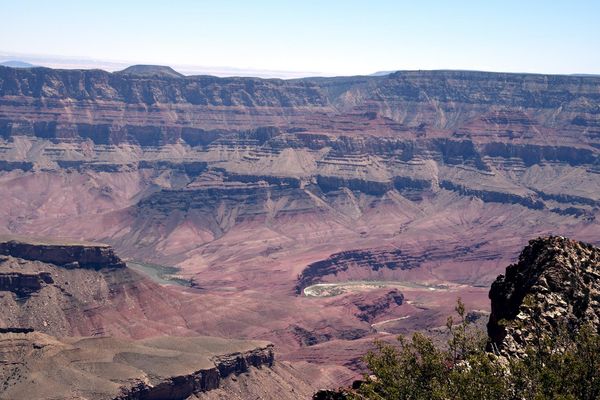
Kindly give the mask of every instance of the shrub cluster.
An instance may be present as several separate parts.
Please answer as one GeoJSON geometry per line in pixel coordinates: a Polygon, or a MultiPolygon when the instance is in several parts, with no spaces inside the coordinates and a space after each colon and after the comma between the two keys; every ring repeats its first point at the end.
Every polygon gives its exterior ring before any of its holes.
{"type": "Polygon", "coordinates": [[[409,339],[399,336],[399,346],[377,341],[375,350],[368,353],[364,358],[370,371],[359,388],[337,392],[336,398],[358,399],[439,400],[451,399],[466,400],[561,399],[600,399],[600,337],[592,325],[583,325],[577,329],[559,328],[553,333],[534,328],[537,321],[528,321],[536,336],[524,349],[524,353],[519,357],[503,357],[486,351],[486,335],[468,324],[465,318],[465,307],[459,299],[456,309],[460,320],[448,319],[449,340],[446,346],[436,346],[432,339],[421,333],[416,333],[409,339]]]}

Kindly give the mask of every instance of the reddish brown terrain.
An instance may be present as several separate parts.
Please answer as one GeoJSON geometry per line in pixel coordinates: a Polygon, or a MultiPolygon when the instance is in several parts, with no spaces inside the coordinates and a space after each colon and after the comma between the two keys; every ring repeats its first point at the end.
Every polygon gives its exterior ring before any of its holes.
{"type": "Polygon", "coordinates": [[[321,387],[331,387],[350,374],[342,368],[328,368],[322,371],[314,363],[281,361],[276,358],[272,342],[201,336],[187,327],[186,314],[193,309],[182,307],[185,295],[158,284],[128,268],[109,246],[86,242],[60,242],[53,240],[33,240],[15,237],[1,237],[0,242],[0,297],[2,308],[0,315],[0,399],[46,399],[177,400],[201,398],[240,399],[255,397],[274,400],[308,398],[321,387]]]}
{"type": "Polygon", "coordinates": [[[441,326],[460,295],[470,310],[489,311],[488,286],[532,236],[553,233],[598,244],[600,191],[600,78],[454,71],[412,71],[381,76],[274,80],[175,75],[165,68],[132,68],[119,73],[89,70],[14,69],[0,66],[0,234],[109,243],[131,266],[153,277],[154,283],[127,268],[89,282],[91,287],[113,287],[116,301],[84,318],[64,322],[65,333],[141,338],[159,335],[203,335],[272,341],[278,359],[312,364],[341,384],[350,381],[360,366],[356,360],[376,337],[441,326]]]}

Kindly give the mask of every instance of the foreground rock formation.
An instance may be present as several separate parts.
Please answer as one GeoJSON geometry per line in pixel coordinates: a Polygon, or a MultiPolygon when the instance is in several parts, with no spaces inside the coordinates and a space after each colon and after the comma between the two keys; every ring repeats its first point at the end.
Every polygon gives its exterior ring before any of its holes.
{"type": "Polygon", "coordinates": [[[505,275],[500,275],[492,285],[489,296],[491,300],[491,312],[488,328],[491,351],[497,351],[504,355],[520,355],[524,346],[531,343],[543,333],[557,334],[560,327],[573,330],[585,323],[592,323],[600,334],[600,249],[591,245],[561,237],[547,237],[530,241],[519,257],[519,262],[507,267],[505,275]]]}

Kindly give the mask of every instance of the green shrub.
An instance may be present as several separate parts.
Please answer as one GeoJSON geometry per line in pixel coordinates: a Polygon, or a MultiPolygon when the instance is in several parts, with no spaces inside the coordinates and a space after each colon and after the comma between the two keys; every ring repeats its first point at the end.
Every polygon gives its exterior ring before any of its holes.
{"type": "Polygon", "coordinates": [[[581,399],[585,400],[600,399],[600,337],[592,326],[586,325],[576,330],[561,328],[554,334],[549,334],[533,326],[532,332],[538,332],[534,341],[525,348],[525,356],[518,358],[497,357],[485,350],[486,336],[482,331],[473,328],[466,322],[464,305],[459,298],[456,310],[460,319],[456,325],[451,317],[447,323],[450,339],[445,347],[436,346],[432,339],[420,333],[415,333],[410,340],[399,336],[399,345],[395,346],[379,341],[375,342],[375,350],[368,353],[364,358],[371,373],[357,390],[345,392],[348,398],[385,400],[490,399],[581,399]]]}

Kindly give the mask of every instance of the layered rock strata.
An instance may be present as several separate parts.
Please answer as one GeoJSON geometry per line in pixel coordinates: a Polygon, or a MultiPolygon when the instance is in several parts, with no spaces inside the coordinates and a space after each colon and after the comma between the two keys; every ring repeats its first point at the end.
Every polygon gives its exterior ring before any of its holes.
{"type": "MultiPolygon", "coordinates": [[[[375,331],[397,333],[442,326],[458,295],[473,309],[486,304],[487,287],[529,238],[554,232],[597,241],[600,198],[600,79],[594,77],[504,74],[462,71],[405,71],[381,77],[341,77],[282,81],[247,78],[184,77],[162,67],[138,67],[122,72],[0,69],[0,183],[4,200],[0,206],[1,233],[81,238],[113,244],[121,256],[162,266],[176,266],[181,279],[193,279],[195,288],[160,288],[122,268],[98,271],[76,267],[77,279],[65,276],[65,268],[45,263],[26,273],[50,272],[54,283],[38,282],[41,289],[25,296],[3,291],[3,308],[26,326],[83,335],[107,332],[140,337],[162,333],[194,331],[273,340],[287,359],[349,365],[366,350],[375,331]],[[385,279],[408,284],[400,289],[406,301],[380,310],[373,321],[363,320],[352,296],[313,298],[295,295],[310,284],[385,279]],[[41,307],[46,302],[53,318],[30,317],[26,307],[41,307]]],[[[378,293],[362,297],[368,305],[386,293],[378,293]]],[[[11,266],[24,259],[11,258],[11,266]]]]}
{"type": "Polygon", "coordinates": [[[559,165],[578,169],[595,188],[598,184],[600,133],[600,112],[595,105],[600,97],[600,79],[593,77],[556,76],[455,71],[406,71],[378,77],[304,79],[284,81],[243,78],[184,77],[162,67],[138,66],[144,73],[52,70],[47,68],[17,69],[0,67],[0,136],[6,141],[0,148],[0,170],[65,170],[113,172],[159,169],[185,174],[192,178],[208,168],[217,168],[232,176],[246,176],[251,179],[315,182],[324,193],[342,188],[378,196],[395,189],[415,200],[441,188],[478,199],[591,217],[600,200],[593,190],[582,190],[574,195],[567,188],[532,177],[530,167],[559,165]]]}

